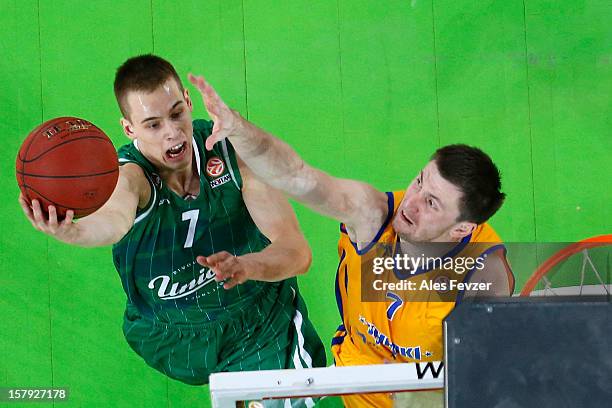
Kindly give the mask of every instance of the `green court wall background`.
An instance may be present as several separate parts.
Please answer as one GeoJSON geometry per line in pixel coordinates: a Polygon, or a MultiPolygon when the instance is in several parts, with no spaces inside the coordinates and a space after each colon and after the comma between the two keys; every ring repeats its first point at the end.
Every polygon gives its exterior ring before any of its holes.
{"type": "MultiPolygon", "coordinates": [[[[106,131],[117,147],[127,142],[118,124],[120,115],[111,89],[115,70],[127,57],[151,51],[172,61],[183,78],[190,72],[205,74],[228,103],[246,117],[292,144],[308,162],[338,176],[364,180],[384,191],[404,189],[437,147],[454,142],[473,143],[489,153],[502,171],[506,203],[491,222],[506,241],[570,241],[611,232],[612,74],[612,3],[608,0],[418,0],[390,1],[339,0],[283,1],[241,0],[175,1],[147,0],[82,2],[77,0],[0,0],[0,133],[2,140],[0,188],[1,251],[0,260],[0,387],[71,387],[70,402],[57,406],[76,407],[144,406],[155,407],[210,406],[207,387],[190,387],[166,378],[148,367],[129,349],[120,331],[125,298],[107,248],[88,249],[66,246],[33,230],[18,207],[14,165],[19,146],[30,130],[47,118],[70,115],[89,119],[106,131]]],[[[296,204],[297,214],[314,253],[311,271],[299,280],[314,323],[327,344],[339,321],[334,295],[338,225],[296,204]]],[[[195,117],[206,116],[198,93],[189,86],[195,105],[195,117]]],[[[515,270],[519,290],[532,270],[515,270]]]]}

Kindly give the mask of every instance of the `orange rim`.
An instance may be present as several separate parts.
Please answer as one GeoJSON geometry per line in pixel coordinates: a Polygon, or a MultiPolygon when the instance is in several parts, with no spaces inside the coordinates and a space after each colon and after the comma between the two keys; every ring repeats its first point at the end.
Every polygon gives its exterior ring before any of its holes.
{"type": "Polygon", "coordinates": [[[585,249],[593,248],[612,244],[612,234],[606,234],[592,237],[569,245],[555,253],[540,265],[526,283],[524,287],[520,292],[520,296],[528,296],[533,290],[539,281],[549,272],[552,267],[573,255],[585,249]]]}

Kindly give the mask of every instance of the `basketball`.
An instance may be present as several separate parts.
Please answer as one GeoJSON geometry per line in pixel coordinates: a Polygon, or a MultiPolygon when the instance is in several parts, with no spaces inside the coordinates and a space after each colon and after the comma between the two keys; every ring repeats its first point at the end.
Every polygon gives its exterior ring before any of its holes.
{"type": "Polygon", "coordinates": [[[49,205],[55,205],[59,219],[64,219],[67,210],[73,210],[75,218],[89,215],[101,207],[110,198],[118,179],[118,157],[111,140],[97,127],[89,121],[74,117],[60,117],[48,121],[35,128],[24,141],[18,153],[16,163],[16,176],[20,190],[29,202],[35,199],[39,200],[42,210],[46,212],[49,205]]]}

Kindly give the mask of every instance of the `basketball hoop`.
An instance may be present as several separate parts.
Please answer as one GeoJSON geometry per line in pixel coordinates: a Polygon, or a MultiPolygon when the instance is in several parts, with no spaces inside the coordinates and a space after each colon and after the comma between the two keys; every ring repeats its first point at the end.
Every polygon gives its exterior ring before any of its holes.
{"type": "Polygon", "coordinates": [[[536,285],[544,283],[544,292],[550,291],[554,295],[565,294],[583,295],[585,273],[587,265],[592,269],[603,290],[597,293],[610,295],[609,283],[604,282],[601,275],[598,271],[593,262],[589,253],[590,248],[591,249],[612,245],[612,234],[607,234],[593,237],[571,244],[551,256],[539,266],[526,283],[519,296],[533,296],[536,285]],[[578,292],[564,291],[555,291],[553,287],[551,282],[548,278],[549,273],[566,260],[574,255],[582,252],[582,265],[580,273],[580,286],[571,288],[578,288],[578,292]]]}

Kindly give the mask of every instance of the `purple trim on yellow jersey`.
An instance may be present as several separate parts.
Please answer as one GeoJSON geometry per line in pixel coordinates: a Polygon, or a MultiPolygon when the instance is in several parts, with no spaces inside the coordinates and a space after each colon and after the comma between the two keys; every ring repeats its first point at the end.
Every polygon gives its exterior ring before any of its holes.
{"type": "MultiPolygon", "coordinates": [[[[358,249],[357,245],[353,241],[349,239],[355,250],[358,255],[362,255],[368,252],[378,241],[382,235],[384,231],[388,225],[393,215],[394,211],[394,196],[392,192],[386,192],[388,200],[388,213],[386,219],[373,239],[366,247],[361,250],[358,249]]],[[[345,225],[341,222],[340,227],[341,232],[348,235],[345,225]]]]}
{"type": "Polygon", "coordinates": [[[342,344],[345,338],[347,333],[344,324],[342,324],[337,328],[337,332],[343,332],[343,334],[342,335],[333,337],[331,343],[332,346],[340,344],[342,344]]]}
{"type": "MultiPolygon", "coordinates": [[[[504,258],[505,258],[507,251],[506,247],[502,244],[498,244],[491,247],[481,253],[479,257],[483,257],[488,254],[500,249],[504,249],[504,258]]],[[[456,300],[456,305],[460,304],[465,294],[465,290],[461,288],[458,292],[456,300]]],[[[467,274],[463,282],[468,283],[470,280],[473,274],[476,269],[475,265],[467,274]]]]}
{"type": "MultiPolygon", "coordinates": [[[[339,273],[342,262],[346,255],[346,251],[343,250],[340,259],[338,266],[336,275],[335,290],[337,304],[341,319],[344,323],[343,307],[341,294],[340,292],[339,273]]],[[[345,273],[345,290],[347,290],[347,286],[348,284],[346,272],[345,273]]]]}
{"type": "MultiPolygon", "coordinates": [[[[424,268],[419,268],[413,273],[409,271],[401,274],[394,266],[394,272],[395,276],[399,279],[404,279],[424,273],[431,271],[434,265],[436,260],[441,258],[443,263],[452,258],[465,248],[465,246],[471,241],[472,234],[470,234],[465,237],[454,247],[446,254],[440,258],[436,258],[433,262],[433,265],[428,265],[424,268]]],[[[399,253],[400,247],[400,242],[398,238],[395,249],[396,253],[399,253]]]]}

